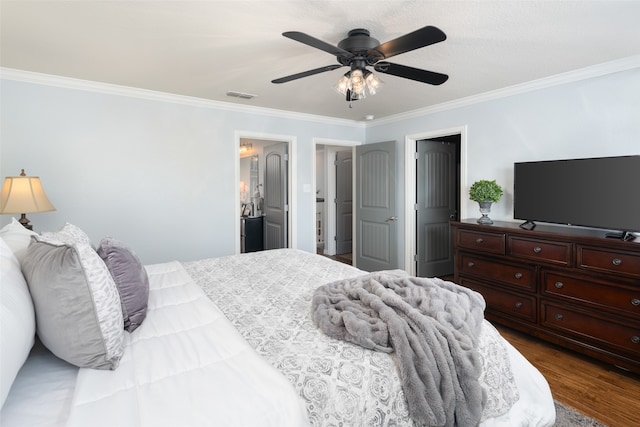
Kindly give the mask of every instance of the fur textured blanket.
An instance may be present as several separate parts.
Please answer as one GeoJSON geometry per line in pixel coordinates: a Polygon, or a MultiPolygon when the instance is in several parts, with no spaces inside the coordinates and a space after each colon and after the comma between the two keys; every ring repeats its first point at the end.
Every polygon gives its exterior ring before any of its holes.
{"type": "Polygon", "coordinates": [[[410,277],[401,269],[368,274],[323,285],[315,291],[312,302],[312,318],[317,327],[331,337],[348,341],[373,350],[396,353],[396,360],[411,417],[418,426],[477,426],[480,421],[485,397],[478,380],[481,368],[480,356],[476,349],[486,303],[481,295],[469,289],[439,279],[410,277]]]}

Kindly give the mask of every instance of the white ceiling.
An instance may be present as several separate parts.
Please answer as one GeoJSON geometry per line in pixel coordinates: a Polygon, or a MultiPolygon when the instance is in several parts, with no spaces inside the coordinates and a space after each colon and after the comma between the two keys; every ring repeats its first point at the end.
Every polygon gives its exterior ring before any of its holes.
{"type": "Polygon", "coordinates": [[[381,118],[499,89],[640,54],[640,1],[485,1],[353,0],[331,1],[290,0],[268,1],[57,1],[0,1],[0,66],[208,99],[361,121],[367,114],[381,118]],[[391,62],[448,74],[450,79],[440,87],[382,74],[385,85],[377,95],[355,102],[352,107],[333,88],[345,68],[278,85],[270,83],[272,79],[338,62],[334,56],[281,36],[284,31],[300,31],[335,45],[353,28],[365,28],[382,43],[427,25],[437,26],[447,34],[447,41],[393,57],[391,62]],[[250,100],[227,97],[226,91],[238,91],[258,95],[250,100]]]}

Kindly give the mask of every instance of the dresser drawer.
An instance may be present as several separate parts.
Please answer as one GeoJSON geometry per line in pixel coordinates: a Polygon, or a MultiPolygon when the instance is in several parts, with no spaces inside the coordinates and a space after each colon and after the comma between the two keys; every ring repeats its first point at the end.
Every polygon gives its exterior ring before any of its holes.
{"type": "Polygon", "coordinates": [[[571,261],[571,251],[572,247],[571,243],[561,242],[552,242],[548,241],[524,238],[516,236],[509,236],[508,254],[515,257],[548,262],[560,265],[568,266],[571,261]]]}
{"type": "Polygon", "coordinates": [[[543,271],[542,276],[542,285],[543,293],[547,295],[557,296],[575,301],[612,309],[616,311],[622,311],[640,317],[640,283],[637,288],[614,286],[606,282],[593,279],[585,279],[550,271],[543,271]]]}
{"type": "Polygon", "coordinates": [[[542,303],[541,321],[544,326],[554,329],[580,335],[585,338],[607,344],[609,346],[614,346],[627,352],[633,352],[640,355],[640,322],[619,322],[578,310],[542,303]]]}
{"type": "Polygon", "coordinates": [[[640,253],[636,252],[630,252],[610,250],[580,246],[578,246],[578,264],[580,268],[597,271],[622,274],[636,277],[640,277],[640,253]]]}
{"type": "Polygon", "coordinates": [[[481,278],[498,281],[515,286],[522,289],[535,292],[535,267],[524,265],[513,265],[497,261],[493,261],[467,254],[463,254],[460,258],[459,271],[461,275],[470,275],[481,278]]]}
{"type": "Polygon", "coordinates": [[[491,233],[477,232],[465,230],[460,230],[457,235],[458,237],[458,246],[462,248],[467,248],[485,252],[503,255],[505,254],[505,234],[501,233],[491,233]]]}
{"type": "Polygon", "coordinates": [[[461,279],[460,284],[482,294],[486,302],[488,311],[497,312],[529,321],[535,324],[536,320],[536,298],[530,295],[520,295],[516,293],[509,292],[499,288],[495,288],[467,279],[461,279]]]}

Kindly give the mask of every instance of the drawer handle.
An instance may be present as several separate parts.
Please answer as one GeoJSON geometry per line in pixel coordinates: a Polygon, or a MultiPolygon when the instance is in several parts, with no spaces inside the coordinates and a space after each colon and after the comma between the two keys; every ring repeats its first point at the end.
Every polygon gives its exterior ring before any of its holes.
{"type": "Polygon", "coordinates": [[[561,314],[556,314],[555,317],[555,319],[559,321],[563,320],[563,315],[561,314]]]}
{"type": "Polygon", "coordinates": [[[483,239],[481,238],[477,238],[476,241],[477,244],[479,244],[483,243],[483,239]]]}
{"type": "Polygon", "coordinates": [[[563,283],[558,281],[553,285],[558,289],[559,289],[563,288],[564,284],[563,283]]]}
{"type": "Polygon", "coordinates": [[[522,302],[516,302],[515,304],[515,308],[518,309],[522,308],[523,304],[522,302]]]}
{"type": "Polygon", "coordinates": [[[614,258],[612,261],[612,264],[616,266],[618,266],[622,264],[622,260],[618,258],[614,258]]]}
{"type": "Polygon", "coordinates": [[[468,262],[467,266],[470,267],[474,267],[475,263],[471,261],[469,262],[468,262]]]}
{"type": "Polygon", "coordinates": [[[633,336],[631,339],[632,343],[636,344],[640,343],[640,337],[637,336],[633,336]]]}
{"type": "Polygon", "coordinates": [[[640,299],[635,298],[631,300],[631,304],[634,306],[640,306],[640,299]]]}
{"type": "Polygon", "coordinates": [[[537,254],[541,252],[542,250],[542,248],[540,247],[534,247],[533,250],[533,252],[537,254]]]}
{"type": "Polygon", "coordinates": [[[517,273],[513,276],[517,279],[521,279],[523,276],[523,274],[519,272],[517,273]]]}

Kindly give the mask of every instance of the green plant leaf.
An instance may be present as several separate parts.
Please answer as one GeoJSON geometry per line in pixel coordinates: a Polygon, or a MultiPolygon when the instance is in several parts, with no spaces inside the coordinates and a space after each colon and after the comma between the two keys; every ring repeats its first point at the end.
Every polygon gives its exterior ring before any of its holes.
{"type": "Polygon", "coordinates": [[[487,201],[496,202],[500,199],[503,194],[503,190],[501,186],[497,184],[495,180],[478,180],[470,187],[469,194],[470,199],[474,201],[479,202],[487,201]]]}

